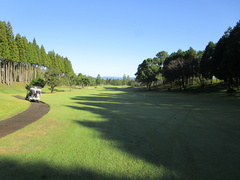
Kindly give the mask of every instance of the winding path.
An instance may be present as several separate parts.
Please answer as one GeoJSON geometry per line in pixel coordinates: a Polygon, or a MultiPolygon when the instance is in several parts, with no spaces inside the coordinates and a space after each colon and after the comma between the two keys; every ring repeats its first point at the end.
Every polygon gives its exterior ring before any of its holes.
{"type": "MultiPolygon", "coordinates": [[[[0,121],[0,138],[1,138],[18,130],[23,128],[28,125],[34,122],[39,119],[46,114],[47,114],[50,109],[50,107],[46,104],[42,102],[38,103],[34,102],[31,102],[31,104],[28,109],[12,117],[5,120],[0,121]]],[[[15,97],[20,99],[24,99],[24,98],[19,96],[15,96],[15,97]]]]}

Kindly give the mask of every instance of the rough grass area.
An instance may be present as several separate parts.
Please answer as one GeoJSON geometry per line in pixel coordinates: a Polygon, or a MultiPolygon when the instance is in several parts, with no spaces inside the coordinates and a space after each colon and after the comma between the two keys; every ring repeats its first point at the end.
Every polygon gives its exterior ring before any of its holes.
{"type": "Polygon", "coordinates": [[[75,89],[71,92],[64,91],[51,94],[46,94],[41,98],[52,107],[50,112],[38,121],[12,134],[0,139],[0,179],[157,179],[196,180],[209,179],[213,180],[240,179],[239,169],[240,155],[240,123],[239,119],[240,111],[239,107],[240,101],[234,97],[205,94],[194,94],[163,92],[151,92],[130,88],[105,87],[94,89],[75,89]]]}

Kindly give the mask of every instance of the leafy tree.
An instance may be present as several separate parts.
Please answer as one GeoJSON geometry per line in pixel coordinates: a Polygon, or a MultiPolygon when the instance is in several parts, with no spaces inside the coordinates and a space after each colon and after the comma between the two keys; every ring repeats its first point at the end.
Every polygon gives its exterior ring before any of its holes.
{"type": "Polygon", "coordinates": [[[157,58],[149,58],[145,60],[138,66],[137,72],[135,73],[136,77],[136,80],[139,82],[146,84],[147,88],[150,90],[153,83],[159,80],[159,70],[160,68],[159,63],[159,59],[157,58]]]}
{"type": "Polygon", "coordinates": [[[61,74],[59,70],[53,69],[48,69],[45,74],[44,77],[45,75],[45,80],[48,86],[49,84],[50,88],[52,94],[54,89],[54,88],[60,85],[61,81],[60,74],[61,74]]]}
{"type": "Polygon", "coordinates": [[[119,79],[113,79],[112,81],[112,85],[117,86],[123,85],[123,81],[119,79]]]}
{"type": "Polygon", "coordinates": [[[94,77],[88,76],[87,75],[86,79],[88,83],[89,86],[95,86],[96,84],[96,79],[94,77]]]}
{"type": "Polygon", "coordinates": [[[29,86],[37,86],[43,88],[44,88],[44,87],[46,83],[43,78],[39,77],[38,77],[34,79],[30,82],[29,86]]]}
{"type": "Polygon", "coordinates": [[[65,75],[65,79],[67,83],[67,84],[70,88],[70,92],[72,88],[72,86],[77,84],[77,76],[73,73],[66,73],[65,75]]]}
{"type": "Polygon", "coordinates": [[[164,62],[167,57],[169,56],[168,53],[169,52],[164,51],[160,51],[160,52],[156,54],[156,57],[160,58],[159,59],[159,64],[162,68],[164,63],[164,62]]]}
{"type": "Polygon", "coordinates": [[[122,81],[122,85],[126,85],[127,83],[127,78],[125,74],[124,73],[122,81]]]}
{"type": "Polygon", "coordinates": [[[77,75],[77,80],[76,84],[81,86],[84,87],[84,75],[80,73],[77,75]]]}
{"type": "Polygon", "coordinates": [[[189,50],[185,51],[179,50],[178,51],[173,53],[165,60],[163,70],[163,75],[168,82],[177,82],[182,89],[186,90],[186,88],[190,78],[194,79],[194,75],[195,77],[197,75],[198,67],[198,55],[200,56],[200,52],[199,54],[192,48],[190,46],[189,50]]]}
{"type": "Polygon", "coordinates": [[[130,85],[131,79],[129,75],[127,77],[127,85],[130,85]]]}
{"type": "Polygon", "coordinates": [[[95,86],[96,84],[96,79],[90,76],[82,75],[84,74],[79,73],[77,76],[77,80],[76,84],[82,86],[83,89],[85,86],[95,86]]]}

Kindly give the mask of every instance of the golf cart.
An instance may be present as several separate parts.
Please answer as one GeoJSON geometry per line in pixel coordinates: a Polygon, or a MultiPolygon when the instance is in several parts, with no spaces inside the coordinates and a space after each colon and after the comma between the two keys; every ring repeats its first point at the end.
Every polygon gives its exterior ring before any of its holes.
{"type": "Polygon", "coordinates": [[[39,87],[33,86],[35,87],[30,87],[28,88],[28,92],[25,99],[31,101],[40,102],[41,90],[41,88],[39,87]]]}

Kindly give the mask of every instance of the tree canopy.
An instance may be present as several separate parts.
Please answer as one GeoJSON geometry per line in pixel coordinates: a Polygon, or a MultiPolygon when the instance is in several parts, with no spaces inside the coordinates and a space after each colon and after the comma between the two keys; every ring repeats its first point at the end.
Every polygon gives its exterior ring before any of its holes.
{"type": "Polygon", "coordinates": [[[147,88],[150,89],[153,83],[159,80],[160,68],[159,63],[160,65],[160,61],[158,57],[157,59],[156,57],[154,58],[149,58],[143,61],[138,67],[137,71],[135,75],[136,75],[136,80],[145,84],[146,84],[147,88]]]}
{"type": "Polygon", "coordinates": [[[37,77],[38,75],[43,77],[44,71],[47,69],[51,69],[53,68],[59,70],[60,73],[73,73],[72,65],[69,59],[58,54],[53,51],[46,53],[45,49],[43,45],[39,46],[35,38],[30,42],[26,37],[19,34],[14,35],[12,29],[10,22],[0,21],[0,70],[1,68],[0,75],[0,82],[4,84],[11,85],[12,81],[21,82],[29,82],[37,77]]]}
{"type": "Polygon", "coordinates": [[[143,61],[138,67],[136,74],[136,80],[144,84],[149,88],[155,82],[160,82],[159,79],[163,78],[164,82],[173,84],[174,83],[178,84],[182,89],[186,90],[188,84],[196,82],[200,82],[203,87],[208,80],[212,81],[213,77],[223,80],[228,84],[229,88],[234,85],[239,85],[240,75],[240,20],[234,28],[229,27],[224,34],[219,40],[216,44],[210,41],[206,47],[204,51],[197,51],[191,47],[186,51],[179,50],[168,55],[168,53],[164,51],[157,53],[155,58],[149,58],[143,61]]]}

